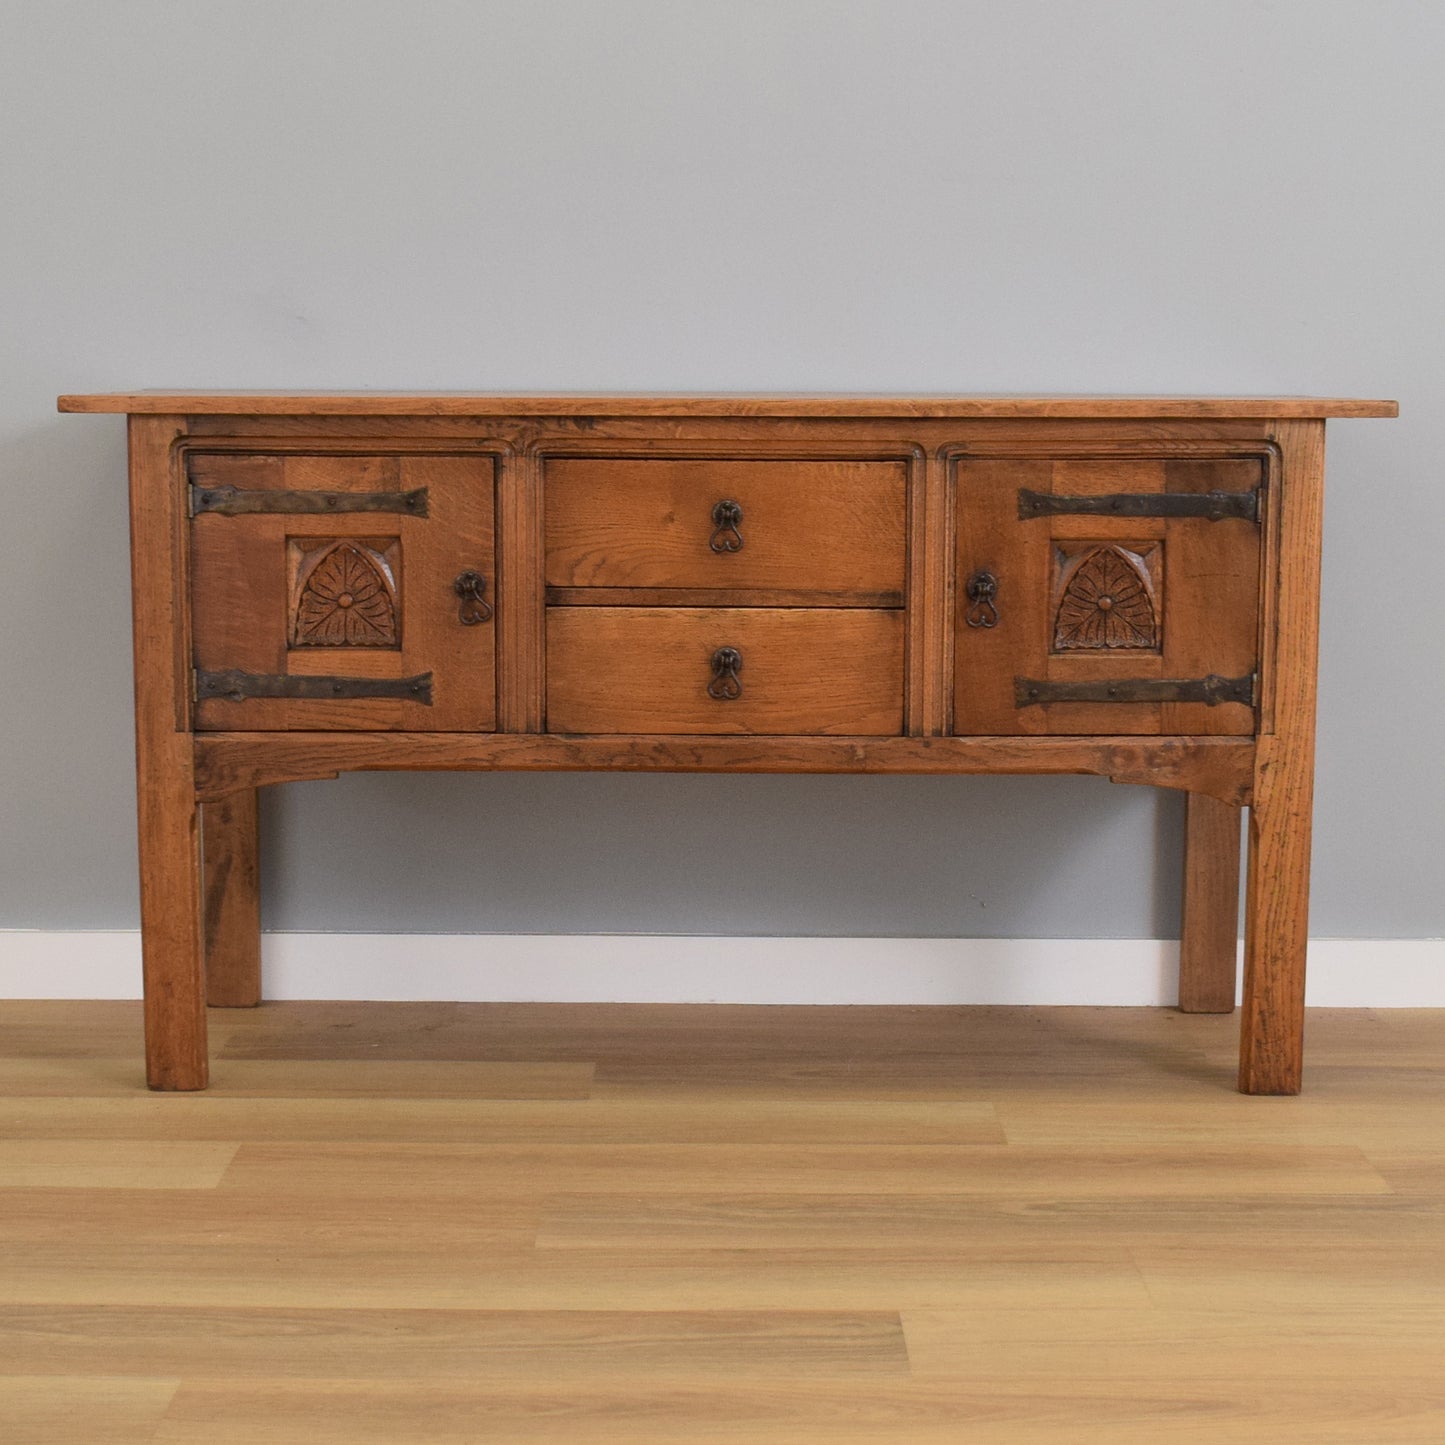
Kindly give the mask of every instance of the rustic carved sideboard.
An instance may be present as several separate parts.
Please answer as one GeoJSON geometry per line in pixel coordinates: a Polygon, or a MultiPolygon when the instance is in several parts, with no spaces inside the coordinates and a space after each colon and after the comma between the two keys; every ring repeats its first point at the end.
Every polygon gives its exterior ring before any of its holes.
{"type": "Polygon", "coordinates": [[[1225,1013],[1234,1006],[1241,806],[1250,814],[1239,1088],[1250,1093],[1297,1093],[1301,1078],[1325,417],[1393,417],[1393,402],[1286,398],[317,395],[145,393],[61,397],[61,411],[129,414],[141,886],[148,1082],[158,1089],[203,1089],[208,1079],[205,1005],[253,1005],[260,997],[256,798],[259,786],[367,769],[641,769],[690,771],[1094,774],[1188,791],[1180,1007],[1225,1013]]]}

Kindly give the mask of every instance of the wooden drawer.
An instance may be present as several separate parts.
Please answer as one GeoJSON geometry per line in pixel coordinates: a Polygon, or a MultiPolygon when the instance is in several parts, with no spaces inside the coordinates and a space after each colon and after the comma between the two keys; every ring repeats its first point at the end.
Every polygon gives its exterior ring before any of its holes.
{"type": "Polygon", "coordinates": [[[801,459],[702,459],[551,457],[545,463],[546,581],[549,587],[763,589],[866,597],[871,606],[900,606],[904,590],[907,468],[903,460],[801,459]]]}
{"type": "Polygon", "coordinates": [[[547,724],[549,731],[571,733],[896,735],[903,730],[904,613],[893,609],[645,608],[625,607],[552,607],[547,614],[547,724]],[[735,669],[726,668],[728,649],[738,658],[735,669]]]}
{"type": "Polygon", "coordinates": [[[195,451],[187,459],[191,506],[191,591],[197,730],[491,730],[496,724],[493,461],[489,456],[242,454],[195,451]],[[482,580],[479,600],[459,596],[457,580],[471,573],[482,580]]]}

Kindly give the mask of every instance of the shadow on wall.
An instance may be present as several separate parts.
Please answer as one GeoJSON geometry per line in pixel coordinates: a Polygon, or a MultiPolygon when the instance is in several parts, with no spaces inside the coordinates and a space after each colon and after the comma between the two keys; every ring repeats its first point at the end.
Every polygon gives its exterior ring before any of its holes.
{"type": "Polygon", "coordinates": [[[746,775],[466,774],[372,774],[263,791],[263,884],[266,928],[352,931],[545,933],[630,932],[749,935],[1115,937],[1178,936],[1183,796],[1087,778],[783,777],[746,775]]]}

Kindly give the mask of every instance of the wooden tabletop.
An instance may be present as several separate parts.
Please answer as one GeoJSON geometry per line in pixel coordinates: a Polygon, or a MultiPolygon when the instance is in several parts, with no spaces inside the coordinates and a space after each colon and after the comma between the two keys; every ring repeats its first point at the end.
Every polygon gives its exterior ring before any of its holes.
{"type": "Polygon", "coordinates": [[[415,416],[550,415],[639,416],[991,418],[1262,418],[1269,419],[1397,417],[1396,401],[1345,398],[1080,395],[816,394],[678,394],[393,392],[176,391],[144,390],[128,392],[67,395],[58,398],[58,410],[71,413],[415,416]]]}

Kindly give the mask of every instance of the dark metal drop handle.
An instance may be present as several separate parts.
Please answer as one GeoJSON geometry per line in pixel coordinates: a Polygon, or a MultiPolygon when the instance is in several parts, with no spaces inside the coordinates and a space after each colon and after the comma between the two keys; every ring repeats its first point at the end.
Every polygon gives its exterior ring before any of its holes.
{"type": "Polygon", "coordinates": [[[737,675],[742,666],[742,655],[736,648],[724,647],[714,652],[712,660],[713,677],[707,688],[708,695],[716,700],[729,701],[738,699],[742,693],[742,685],[737,675]]]}
{"type": "Polygon", "coordinates": [[[715,526],[708,545],[714,553],[738,552],[743,546],[743,539],[739,529],[744,515],[740,505],[734,500],[720,500],[712,507],[711,518],[715,526]]]}
{"type": "Polygon", "coordinates": [[[967,581],[965,591],[970,603],[965,619],[968,626],[974,628],[993,628],[998,624],[999,614],[995,604],[998,588],[997,577],[990,572],[982,570],[975,572],[967,581]]]}
{"type": "Polygon", "coordinates": [[[454,582],[454,591],[461,600],[459,611],[459,621],[465,626],[474,626],[489,621],[493,616],[493,608],[485,599],[486,579],[480,572],[468,570],[458,575],[454,582]]]}

